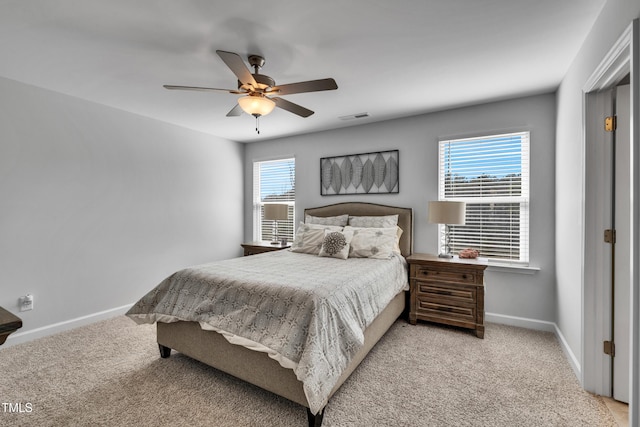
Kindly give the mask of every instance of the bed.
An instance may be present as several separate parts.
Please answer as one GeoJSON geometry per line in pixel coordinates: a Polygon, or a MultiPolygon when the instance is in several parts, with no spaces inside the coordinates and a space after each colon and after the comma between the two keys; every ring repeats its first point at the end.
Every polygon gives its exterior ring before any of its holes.
{"type": "MultiPolygon", "coordinates": [[[[167,279],[133,306],[127,314],[138,323],[157,323],[157,339],[161,357],[166,358],[174,350],[234,376],[306,407],[310,426],[321,426],[325,405],[383,335],[405,310],[407,282],[391,291],[372,276],[363,279],[378,287],[372,292],[383,295],[389,294],[381,306],[365,310],[373,318],[356,320],[367,327],[360,331],[333,325],[334,319],[351,315],[349,311],[339,312],[332,306],[328,309],[314,309],[313,329],[308,325],[304,327],[305,333],[314,336],[325,333],[327,329],[337,329],[339,337],[354,335],[353,340],[344,339],[348,350],[342,348],[337,356],[322,356],[333,353],[334,349],[316,348],[293,353],[303,347],[295,342],[299,333],[291,326],[289,338],[273,334],[257,314],[254,328],[246,334],[233,333],[233,322],[240,323],[234,316],[237,310],[229,309],[222,313],[213,311],[212,306],[223,300],[225,304],[241,291],[229,291],[239,272],[248,279],[265,264],[281,264],[282,271],[292,271],[291,263],[323,263],[324,267],[304,266],[310,284],[307,288],[322,289],[324,285],[314,285],[322,274],[308,272],[336,270],[334,276],[327,274],[330,281],[346,267],[348,261],[332,260],[334,268],[325,268],[330,259],[322,260],[316,256],[276,251],[263,254],[223,261],[189,269],[190,285],[168,293],[170,286],[167,279]],[[216,280],[224,283],[224,295],[202,302],[201,289],[209,289],[210,284],[202,284],[203,278],[213,268],[220,277],[216,280]],[[172,300],[172,316],[157,310],[161,300],[172,300]],[[179,315],[179,308],[197,313],[193,318],[179,315]],[[308,379],[310,375],[320,376],[322,380],[317,384],[308,379]],[[270,339],[265,345],[258,336],[270,339]],[[327,369],[326,373],[317,374],[313,371],[327,369]],[[201,317],[206,312],[206,321],[201,317]]],[[[398,266],[384,267],[378,260],[362,259],[352,261],[375,274],[407,281],[405,257],[412,253],[413,209],[367,203],[347,202],[304,210],[305,217],[327,218],[345,214],[362,217],[398,215],[397,225],[403,230],[397,246],[401,255],[396,256],[404,269],[404,277],[399,279],[398,266]]],[[[301,281],[300,275],[265,272],[262,280],[268,282],[277,277],[284,290],[290,281],[301,281]]],[[[343,285],[337,290],[328,287],[326,293],[335,294],[344,301],[346,295],[354,295],[348,286],[343,285]]],[[[289,325],[298,322],[283,318],[280,323],[289,325]]],[[[282,298],[298,298],[284,293],[282,298]]],[[[294,300],[293,306],[305,305],[294,300]]],[[[263,313],[262,306],[255,313],[263,313]]],[[[278,297],[273,296],[277,306],[278,297]]],[[[268,316],[275,317],[270,310],[268,316]]]]}

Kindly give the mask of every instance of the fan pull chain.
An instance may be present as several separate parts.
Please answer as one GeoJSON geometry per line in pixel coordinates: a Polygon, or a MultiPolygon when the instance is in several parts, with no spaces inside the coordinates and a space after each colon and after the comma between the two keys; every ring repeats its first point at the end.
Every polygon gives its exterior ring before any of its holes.
{"type": "Polygon", "coordinates": [[[260,134],[259,127],[259,117],[260,117],[259,115],[255,115],[256,121],[256,130],[257,134],[260,134]]]}

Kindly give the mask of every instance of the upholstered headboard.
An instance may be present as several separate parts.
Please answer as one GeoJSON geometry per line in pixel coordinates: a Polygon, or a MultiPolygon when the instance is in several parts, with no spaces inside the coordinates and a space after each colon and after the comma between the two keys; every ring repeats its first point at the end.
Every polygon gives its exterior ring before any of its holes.
{"type": "Polygon", "coordinates": [[[304,214],[321,217],[335,216],[344,214],[348,214],[352,216],[374,216],[393,215],[398,214],[398,225],[403,231],[399,244],[402,255],[406,257],[412,253],[413,249],[413,229],[413,215],[412,208],[404,208],[371,203],[355,202],[346,202],[312,208],[305,209],[304,214]]]}

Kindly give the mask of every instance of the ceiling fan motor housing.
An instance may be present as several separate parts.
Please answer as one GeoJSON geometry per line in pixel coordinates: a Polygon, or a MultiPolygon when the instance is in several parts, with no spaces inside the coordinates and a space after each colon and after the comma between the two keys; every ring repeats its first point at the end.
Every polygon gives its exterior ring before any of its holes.
{"type": "MultiPolygon", "coordinates": [[[[270,88],[275,86],[275,80],[270,77],[266,75],[258,74],[252,74],[252,75],[258,84],[258,88],[253,89],[260,89],[264,91],[265,89],[270,88]]],[[[243,89],[251,91],[251,86],[247,85],[243,85],[238,79],[238,89],[243,89]]]]}

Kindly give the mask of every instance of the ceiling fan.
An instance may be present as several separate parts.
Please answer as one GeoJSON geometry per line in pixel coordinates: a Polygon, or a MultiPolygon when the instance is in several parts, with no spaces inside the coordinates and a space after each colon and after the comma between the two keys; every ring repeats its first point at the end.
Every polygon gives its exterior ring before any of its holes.
{"type": "Polygon", "coordinates": [[[238,78],[238,90],[201,87],[164,85],[165,89],[176,90],[186,90],[226,92],[245,96],[238,98],[238,104],[227,113],[227,117],[240,116],[243,110],[257,118],[269,114],[276,106],[280,108],[302,117],[308,117],[314,113],[313,111],[279,97],[278,95],[287,95],[300,93],[333,90],[337,89],[337,85],[334,79],[330,78],[280,85],[276,85],[275,80],[268,76],[259,73],[260,68],[264,65],[265,61],[263,57],[258,55],[248,55],[248,61],[250,66],[254,68],[254,73],[251,73],[240,56],[232,52],[217,50],[216,52],[225,63],[238,78]]]}

